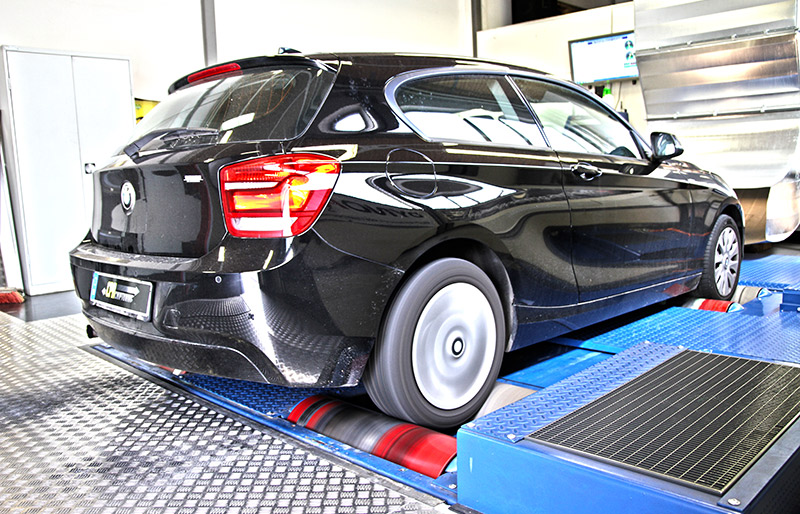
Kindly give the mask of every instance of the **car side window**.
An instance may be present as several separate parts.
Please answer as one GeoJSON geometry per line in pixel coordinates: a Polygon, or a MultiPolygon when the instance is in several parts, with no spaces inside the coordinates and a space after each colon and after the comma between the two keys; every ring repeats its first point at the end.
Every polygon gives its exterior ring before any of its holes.
{"type": "Polygon", "coordinates": [[[580,93],[559,85],[538,80],[515,77],[515,81],[541,123],[548,140],[553,149],[563,151],[612,155],[636,158],[642,158],[641,153],[630,130],[617,119],[580,93]]]}
{"type": "Polygon", "coordinates": [[[395,101],[409,123],[428,140],[446,140],[519,146],[547,147],[540,129],[507,81],[504,76],[493,76],[454,74],[422,78],[405,83],[398,87],[395,93],[395,101]]]}

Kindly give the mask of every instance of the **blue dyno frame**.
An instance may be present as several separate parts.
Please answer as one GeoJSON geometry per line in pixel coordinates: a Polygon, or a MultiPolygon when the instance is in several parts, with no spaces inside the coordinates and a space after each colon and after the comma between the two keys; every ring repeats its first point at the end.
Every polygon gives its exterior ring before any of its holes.
{"type": "MultiPolygon", "coordinates": [[[[536,430],[576,410],[653,368],[684,349],[690,349],[788,363],[800,363],[800,314],[779,309],[781,294],[776,294],[754,301],[754,305],[734,314],[673,308],[584,341],[562,338],[558,342],[591,351],[608,352],[615,355],[513,404],[462,427],[458,434],[458,502],[487,514],[514,512],[630,512],[634,513],[715,512],[779,512],[781,497],[792,498],[797,509],[795,485],[800,474],[800,422],[795,422],[739,480],[722,497],[544,445],[523,438],[536,430]]],[[[800,283],[800,260],[794,257],[775,256],[743,263],[742,284],[782,291],[800,283]]]]}
{"type": "Polygon", "coordinates": [[[465,426],[458,433],[458,502],[487,514],[513,512],[630,512],[634,513],[715,512],[754,512],[761,508],[759,495],[771,487],[780,487],[796,481],[800,456],[796,455],[800,442],[800,424],[796,423],[722,497],[714,495],[533,442],[523,438],[536,430],[572,412],[635,378],[683,350],[677,347],[644,342],[556,384],[465,426]],[[792,475],[780,484],[773,483],[773,478],[782,471],[792,475]]]}
{"type": "MultiPolygon", "coordinates": [[[[780,293],[753,301],[736,314],[671,308],[586,340],[559,338],[554,341],[562,349],[550,358],[504,376],[501,381],[539,391],[462,427],[458,433],[458,470],[434,480],[288,422],[285,417],[298,402],[313,394],[338,394],[342,391],[295,389],[189,374],[179,378],[106,347],[102,352],[170,382],[188,392],[266,426],[450,503],[457,503],[487,514],[513,512],[756,512],[776,507],[769,503],[781,495],[783,485],[796,483],[800,470],[800,423],[796,423],[721,497],[534,442],[525,436],[627,383],[685,349],[689,349],[790,363],[800,363],[800,316],[795,309],[782,309],[780,293]]],[[[780,291],[800,288],[800,258],[775,256],[743,263],[742,284],[780,291]]],[[[797,495],[793,489],[785,494],[797,495]]]]}

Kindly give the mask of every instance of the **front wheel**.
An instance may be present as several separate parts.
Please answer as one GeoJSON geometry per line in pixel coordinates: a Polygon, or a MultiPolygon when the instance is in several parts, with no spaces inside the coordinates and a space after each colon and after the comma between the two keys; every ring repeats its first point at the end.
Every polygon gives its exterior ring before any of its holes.
{"type": "Polygon", "coordinates": [[[483,271],[472,263],[459,259],[448,258],[435,261],[418,270],[401,288],[388,310],[374,351],[364,377],[366,389],[375,404],[389,415],[434,428],[447,428],[465,423],[477,412],[490,393],[499,371],[505,344],[505,327],[502,304],[493,283],[483,271]]]}
{"type": "Polygon", "coordinates": [[[701,297],[727,301],[732,297],[738,284],[741,262],[742,246],[739,228],[731,217],[723,214],[719,216],[711,232],[706,248],[704,259],[704,269],[696,295],[701,297]]]}

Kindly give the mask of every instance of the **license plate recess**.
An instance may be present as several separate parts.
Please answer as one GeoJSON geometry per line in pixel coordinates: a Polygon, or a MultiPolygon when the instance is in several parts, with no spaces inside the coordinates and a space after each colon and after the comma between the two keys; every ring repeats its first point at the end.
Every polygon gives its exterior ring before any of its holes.
{"type": "Polygon", "coordinates": [[[152,291],[152,283],[136,279],[112,275],[94,271],[90,297],[90,304],[123,315],[146,321],[150,318],[152,291]]]}

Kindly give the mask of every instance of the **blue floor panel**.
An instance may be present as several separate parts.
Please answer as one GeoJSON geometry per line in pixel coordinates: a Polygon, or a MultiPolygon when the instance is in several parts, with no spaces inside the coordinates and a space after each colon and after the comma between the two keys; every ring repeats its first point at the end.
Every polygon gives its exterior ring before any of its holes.
{"type": "MultiPolygon", "coordinates": [[[[799,459],[797,449],[800,444],[800,424],[794,423],[786,434],[777,442],[721,496],[664,480],[577,453],[569,452],[525,438],[530,434],[623,385],[682,351],[678,346],[644,342],[626,348],[620,353],[517,402],[462,427],[458,434],[458,502],[486,514],[502,514],[508,512],[613,512],[667,514],[675,513],[776,512],[784,510],[769,507],[771,501],[796,505],[795,492],[799,459]]],[[[672,320],[681,313],[674,312],[666,316],[653,316],[672,320]]],[[[784,346],[799,347],[800,342],[796,339],[784,346]]],[[[721,314],[678,309],[697,314],[721,314]]],[[[745,322],[753,316],[740,316],[745,322]]],[[[792,322],[783,317],[778,322],[792,322]]]]}
{"type": "MultiPolygon", "coordinates": [[[[680,489],[640,475],[622,472],[599,461],[558,451],[525,439],[527,435],[597,399],[686,349],[800,364],[800,313],[780,311],[782,294],[778,292],[750,302],[742,312],[724,313],[674,307],[582,341],[564,339],[553,341],[585,351],[576,361],[598,359],[584,369],[574,369],[559,381],[559,365],[576,366],[575,358],[568,353],[506,377],[529,383],[553,380],[552,384],[532,395],[464,426],[458,434],[460,470],[458,476],[459,502],[486,513],[531,510],[541,512],[602,510],[612,512],[741,512],[748,506],[755,507],[758,495],[769,487],[777,468],[769,468],[772,458],[764,458],[757,464],[766,470],[755,470],[744,477],[723,498],[680,489]],[[609,352],[617,355],[600,359],[598,352],[609,352]],[[483,485],[490,481],[499,485],[489,491],[483,485]],[[579,486],[581,495],[571,494],[579,486]]],[[[743,261],[741,284],[782,291],[800,283],[800,258],[779,255],[743,261]]],[[[786,460],[795,455],[792,467],[797,468],[796,448],[800,439],[800,426],[794,426],[786,460]]],[[[770,452],[788,451],[774,448],[770,452]]]]}
{"type": "Polygon", "coordinates": [[[784,362],[800,363],[800,316],[796,313],[776,313],[766,316],[753,316],[740,313],[724,313],[675,307],[588,340],[586,346],[615,347],[621,351],[645,341],[696,350],[738,355],[784,362]]]}
{"type": "Polygon", "coordinates": [[[789,255],[769,255],[769,256],[753,258],[743,260],[741,268],[740,285],[768,288],[774,290],[782,290],[790,286],[800,284],[800,257],[789,255]]]}
{"type": "MultiPolygon", "coordinates": [[[[486,514],[499,514],[507,512],[711,512],[715,510],[686,508],[696,504],[696,498],[687,504],[677,495],[666,494],[646,482],[639,484],[621,478],[618,471],[609,473],[602,463],[592,462],[579,456],[565,456],[524,439],[527,435],[604,395],[679,353],[681,348],[645,342],[632,347],[556,384],[462,427],[458,435],[459,470],[458,475],[458,502],[486,514]],[[488,483],[494,484],[490,489],[484,486],[488,483]]],[[[700,497],[713,505],[713,498],[700,497]]]]}
{"type": "Polygon", "coordinates": [[[580,349],[574,349],[545,361],[537,363],[503,377],[502,381],[525,387],[531,387],[539,389],[547,387],[606,359],[611,356],[610,354],[580,349]]]}

